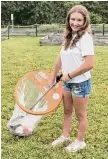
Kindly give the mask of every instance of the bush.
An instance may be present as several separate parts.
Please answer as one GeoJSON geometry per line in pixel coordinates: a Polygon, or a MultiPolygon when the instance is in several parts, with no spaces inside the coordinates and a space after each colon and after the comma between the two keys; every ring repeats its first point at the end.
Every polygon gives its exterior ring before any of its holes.
{"type": "Polygon", "coordinates": [[[102,17],[97,14],[93,13],[90,14],[91,23],[93,24],[97,24],[102,23],[102,17]]]}

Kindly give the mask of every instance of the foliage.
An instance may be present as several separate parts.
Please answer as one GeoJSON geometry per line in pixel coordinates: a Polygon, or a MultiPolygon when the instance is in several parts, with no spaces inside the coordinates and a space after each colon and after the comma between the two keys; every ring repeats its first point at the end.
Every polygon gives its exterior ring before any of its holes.
{"type": "Polygon", "coordinates": [[[92,24],[101,24],[102,20],[102,17],[97,14],[93,13],[91,13],[90,16],[90,18],[92,22],[92,24]]]}
{"type": "MultiPolygon", "coordinates": [[[[93,85],[88,107],[88,116],[89,124],[88,129],[86,134],[86,138],[87,148],[82,151],[78,153],[70,153],[66,152],[64,148],[68,143],[63,144],[54,148],[51,147],[51,142],[59,136],[62,132],[63,104],[61,103],[56,111],[48,115],[44,116],[36,129],[35,128],[34,134],[28,137],[21,138],[11,135],[7,129],[7,122],[10,118],[12,114],[14,107],[14,97],[13,95],[15,86],[18,81],[22,76],[31,71],[36,70],[43,70],[49,72],[51,72],[53,65],[58,54],[60,50],[60,46],[39,46],[39,38],[32,37],[24,38],[11,38],[10,40],[6,40],[2,42],[2,98],[1,96],[2,102],[2,117],[1,115],[2,123],[2,159],[35,159],[73,159],[71,158],[78,159],[108,159],[108,139],[107,135],[108,131],[108,123],[107,119],[108,113],[108,71],[106,71],[108,67],[108,47],[95,47],[96,64],[94,69],[92,72],[92,81],[93,85]]],[[[77,131],[77,121],[74,115],[73,117],[72,131],[70,135],[72,140],[75,138],[77,131]]]]}
{"type": "Polygon", "coordinates": [[[85,6],[86,6],[90,13],[92,18],[91,19],[91,23],[108,23],[107,12],[108,6],[108,2],[92,1],[2,1],[1,4],[1,23],[2,25],[11,23],[11,21],[10,17],[11,13],[14,14],[14,24],[17,25],[25,25],[38,24],[49,23],[47,24],[56,23],[65,23],[65,21],[67,13],[72,6],[76,4],[81,4],[85,6]]]}

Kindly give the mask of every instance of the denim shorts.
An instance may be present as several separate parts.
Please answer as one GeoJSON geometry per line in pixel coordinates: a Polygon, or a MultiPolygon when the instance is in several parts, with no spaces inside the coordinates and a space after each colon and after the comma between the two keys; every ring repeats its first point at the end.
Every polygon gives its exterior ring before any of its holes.
{"type": "Polygon", "coordinates": [[[85,81],[84,82],[78,83],[70,83],[64,82],[63,87],[64,89],[71,92],[72,94],[72,96],[83,97],[88,97],[90,95],[91,89],[91,79],[85,81]]]}

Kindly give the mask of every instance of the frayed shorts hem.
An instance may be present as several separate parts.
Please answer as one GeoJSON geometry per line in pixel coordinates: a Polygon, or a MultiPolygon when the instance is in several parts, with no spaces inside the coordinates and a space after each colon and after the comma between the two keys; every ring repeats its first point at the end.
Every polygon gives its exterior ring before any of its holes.
{"type": "Polygon", "coordinates": [[[82,98],[89,97],[91,90],[91,79],[88,80],[80,83],[70,83],[64,82],[63,86],[64,90],[68,91],[72,93],[72,96],[81,97],[82,98]]]}

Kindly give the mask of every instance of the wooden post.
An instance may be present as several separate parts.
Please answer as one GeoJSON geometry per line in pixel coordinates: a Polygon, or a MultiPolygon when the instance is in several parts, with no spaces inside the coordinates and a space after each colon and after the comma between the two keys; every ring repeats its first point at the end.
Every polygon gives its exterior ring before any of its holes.
{"type": "Polygon", "coordinates": [[[8,40],[9,38],[9,33],[10,25],[8,25],[8,40]]]}
{"type": "Polygon", "coordinates": [[[103,26],[103,35],[104,37],[104,33],[105,29],[104,31],[105,27],[104,29],[104,23],[103,26]]]}
{"type": "Polygon", "coordinates": [[[36,38],[37,36],[37,23],[36,25],[36,38]]]}

